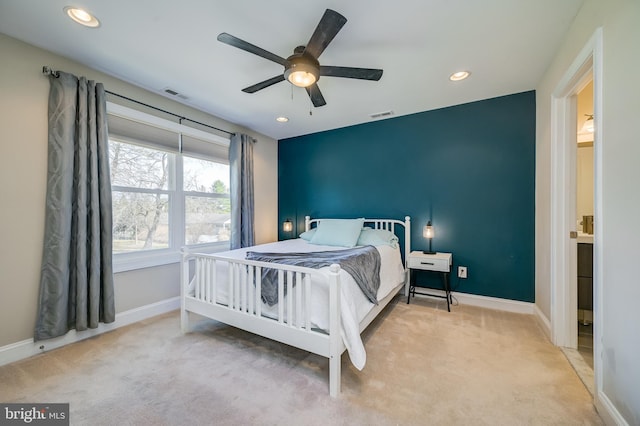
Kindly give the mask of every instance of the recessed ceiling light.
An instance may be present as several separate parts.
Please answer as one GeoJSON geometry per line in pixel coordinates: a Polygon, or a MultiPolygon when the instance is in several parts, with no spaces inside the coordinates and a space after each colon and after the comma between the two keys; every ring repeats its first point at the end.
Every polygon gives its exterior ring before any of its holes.
{"type": "Polygon", "coordinates": [[[466,71],[458,71],[460,72],[456,72],[450,75],[449,79],[452,81],[458,81],[466,79],[470,74],[470,72],[466,71]]]}
{"type": "Polygon", "coordinates": [[[283,123],[285,123],[289,121],[289,119],[288,117],[280,116],[276,118],[276,121],[283,123]]]}
{"type": "Polygon", "coordinates": [[[93,28],[100,26],[100,23],[97,18],[88,12],[82,9],[71,6],[66,6],[63,10],[70,18],[81,25],[93,28]]]}

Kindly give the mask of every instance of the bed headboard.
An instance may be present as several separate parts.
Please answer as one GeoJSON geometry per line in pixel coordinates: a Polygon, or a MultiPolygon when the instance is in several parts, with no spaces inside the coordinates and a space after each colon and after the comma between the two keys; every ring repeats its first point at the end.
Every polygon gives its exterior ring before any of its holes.
{"type": "MultiPolygon", "coordinates": [[[[411,250],[411,227],[410,216],[405,216],[405,220],[403,221],[395,219],[364,219],[364,226],[368,226],[374,229],[382,229],[390,231],[399,237],[404,236],[404,257],[405,269],[407,264],[406,260],[411,250]],[[401,234],[402,228],[404,229],[404,235],[401,234]]],[[[305,216],[305,232],[311,229],[313,224],[316,225],[324,219],[313,219],[309,216],[305,216]]]]}

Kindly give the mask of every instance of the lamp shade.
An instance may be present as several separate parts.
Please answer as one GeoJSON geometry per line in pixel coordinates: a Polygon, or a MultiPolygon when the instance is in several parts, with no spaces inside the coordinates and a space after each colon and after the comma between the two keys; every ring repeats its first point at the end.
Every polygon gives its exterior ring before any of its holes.
{"type": "Polygon", "coordinates": [[[429,243],[429,249],[422,252],[425,254],[429,254],[431,255],[436,253],[432,250],[432,242],[435,232],[434,234],[434,229],[431,223],[431,221],[428,221],[426,225],[424,226],[423,231],[423,237],[427,239],[429,243]]]}
{"type": "Polygon", "coordinates": [[[428,239],[432,239],[434,236],[434,230],[430,220],[425,227],[424,225],[423,232],[423,237],[428,239]]]}
{"type": "Polygon", "coordinates": [[[293,72],[288,75],[288,81],[294,85],[300,87],[307,87],[315,83],[316,79],[315,75],[313,73],[302,70],[298,70],[293,72]]]}
{"type": "Polygon", "coordinates": [[[283,231],[286,232],[291,232],[293,229],[293,224],[291,220],[289,219],[288,219],[284,221],[283,226],[283,231]]]}

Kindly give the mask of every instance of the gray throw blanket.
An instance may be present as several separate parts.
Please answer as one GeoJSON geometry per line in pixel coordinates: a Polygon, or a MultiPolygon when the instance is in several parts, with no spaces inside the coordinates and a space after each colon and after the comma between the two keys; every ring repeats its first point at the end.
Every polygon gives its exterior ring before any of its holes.
{"type": "MultiPolygon", "coordinates": [[[[279,253],[247,252],[245,259],[306,267],[318,269],[333,264],[338,264],[351,275],[369,301],[377,305],[377,294],[380,284],[380,267],[381,261],[379,252],[373,245],[342,250],[300,253],[279,253]]],[[[261,290],[262,300],[270,306],[278,304],[278,286],[277,271],[269,268],[263,268],[261,290]]],[[[286,296],[286,285],[284,289],[286,296]]]]}

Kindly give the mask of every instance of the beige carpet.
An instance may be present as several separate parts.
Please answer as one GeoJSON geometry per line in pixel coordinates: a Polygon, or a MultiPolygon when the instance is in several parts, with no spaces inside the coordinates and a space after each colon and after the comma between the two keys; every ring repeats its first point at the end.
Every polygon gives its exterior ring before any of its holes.
{"type": "Polygon", "coordinates": [[[0,368],[0,402],[70,402],[71,425],[246,425],[250,424],[291,425],[573,425],[603,424],[592,405],[591,397],[561,351],[548,342],[532,317],[466,306],[455,306],[449,314],[443,301],[421,298],[409,305],[396,298],[364,334],[368,358],[366,367],[360,373],[351,365],[347,355],[343,355],[342,394],[338,400],[328,397],[328,363],[326,359],[210,321],[199,322],[192,334],[180,334],[178,313],[174,312],[0,368]]]}

